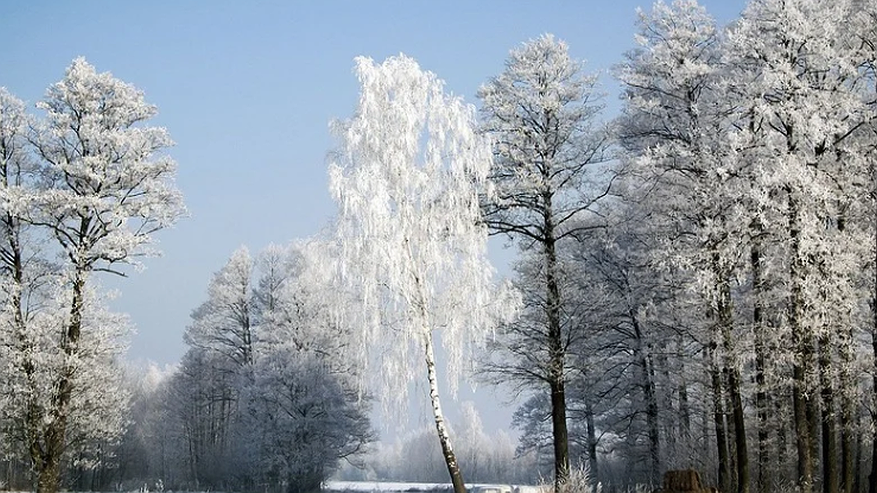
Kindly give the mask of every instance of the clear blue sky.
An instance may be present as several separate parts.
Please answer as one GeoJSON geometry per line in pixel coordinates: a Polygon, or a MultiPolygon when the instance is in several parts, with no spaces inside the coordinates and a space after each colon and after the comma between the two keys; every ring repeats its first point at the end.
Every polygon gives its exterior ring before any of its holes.
{"type": "MultiPolygon", "coordinates": [[[[501,71],[509,49],[547,32],[567,42],[574,57],[587,59],[587,70],[606,72],[633,44],[637,6],[651,8],[651,0],[537,2],[520,0],[460,1],[175,1],[31,1],[0,0],[0,84],[32,106],[77,56],[83,56],[96,67],[140,88],[160,111],[153,123],[167,127],[177,144],[170,152],[179,164],[177,180],[192,216],[158,236],[164,256],[146,260],[146,270],[121,281],[105,279],[104,284],[121,290],[113,309],[129,313],[137,328],[129,354],[130,359],[150,359],[162,364],[176,362],[186,349],[181,340],[191,311],[205,299],[207,281],[242,243],[255,253],[270,243],[285,243],[314,234],[328,223],[334,208],[327,189],[325,153],[334,145],[327,126],[331,119],[350,117],[359,93],[352,71],[354,56],[365,55],[378,60],[403,52],[446,81],[448,90],[474,103],[477,86],[501,71]]],[[[702,2],[722,25],[736,17],[745,5],[744,0],[712,0],[702,2]]],[[[604,79],[610,118],[618,106],[616,86],[604,79]]]]}

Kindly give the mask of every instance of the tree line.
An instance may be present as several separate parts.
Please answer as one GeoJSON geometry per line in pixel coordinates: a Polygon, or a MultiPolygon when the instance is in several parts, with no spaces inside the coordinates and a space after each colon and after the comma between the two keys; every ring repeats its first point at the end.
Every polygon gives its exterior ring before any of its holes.
{"type": "Polygon", "coordinates": [[[589,109],[588,77],[571,77],[564,46],[545,36],[513,53],[506,71],[481,89],[483,128],[495,137],[495,177],[501,198],[486,209],[491,230],[519,240],[518,286],[526,302],[521,318],[504,329],[485,370],[489,379],[539,390],[515,414],[524,431],[520,447],[545,452],[561,477],[572,459],[588,464],[593,478],[618,483],[657,482],[664,469],[695,467],[722,491],[876,491],[874,416],[875,406],[875,247],[875,20],[872,3],[752,0],[737,21],[722,29],[697,2],[681,0],[640,13],[637,47],[613,70],[622,85],[622,114],[603,128],[591,128],[597,108],[589,109]],[[604,131],[612,135],[612,154],[601,153],[604,131]]]}

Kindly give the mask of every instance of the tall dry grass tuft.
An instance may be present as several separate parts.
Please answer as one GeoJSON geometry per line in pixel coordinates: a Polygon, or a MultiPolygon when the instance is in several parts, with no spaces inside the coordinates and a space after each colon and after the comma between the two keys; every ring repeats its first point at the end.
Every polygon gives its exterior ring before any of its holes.
{"type": "Polygon", "coordinates": [[[602,486],[600,483],[594,484],[591,481],[588,468],[584,465],[579,466],[571,469],[568,478],[560,486],[558,493],[602,493],[602,486]]]}

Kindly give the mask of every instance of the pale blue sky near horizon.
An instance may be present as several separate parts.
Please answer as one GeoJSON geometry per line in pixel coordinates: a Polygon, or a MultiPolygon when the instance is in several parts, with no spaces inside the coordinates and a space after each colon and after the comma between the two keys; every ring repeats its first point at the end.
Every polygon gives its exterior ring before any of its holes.
{"type": "MultiPolygon", "coordinates": [[[[186,349],[181,339],[192,310],[205,300],[208,280],[241,244],[255,254],[270,243],[283,244],[313,235],[328,224],[335,209],[327,188],[326,154],[335,144],[327,128],[330,120],[352,115],[359,91],[352,69],[354,56],[364,55],[380,60],[403,52],[446,81],[446,89],[475,105],[478,86],[501,72],[510,49],[548,32],[567,42],[574,57],[587,60],[586,71],[602,73],[609,119],[618,111],[618,89],[607,73],[634,44],[636,8],[651,9],[651,0],[541,2],[509,1],[171,1],[83,1],[69,2],[0,0],[0,83],[33,108],[50,84],[60,80],[74,57],[84,56],[92,65],[140,88],[160,113],[151,123],[166,127],[177,144],[168,152],[178,163],[177,183],[192,215],[157,236],[163,256],[144,260],[145,269],[121,280],[103,278],[103,284],[120,290],[111,307],[129,314],[136,328],[128,355],[130,360],[150,360],[162,365],[176,363],[186,349]]],[[[737,17],[745,5],[745,0],[710,0],[701,2],[722,26],[737,17]]]]}

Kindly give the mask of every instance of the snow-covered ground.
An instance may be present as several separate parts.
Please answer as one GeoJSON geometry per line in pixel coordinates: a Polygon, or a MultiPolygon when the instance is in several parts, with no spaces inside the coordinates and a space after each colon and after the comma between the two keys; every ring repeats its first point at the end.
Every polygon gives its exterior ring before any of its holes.
{"type": "MultiPolygon", "coordinates": [[[[424,483],[402,482],[362,481],[328,481],[325,485],[325,491],[340,492],[390,493],[409,492],[428,492],[437,490],[444,491],[452,491],[452,485],[448,483],[424,483]]],[[[474,484],[466,486],[471,493],[543,493],[544,487],[538,486],[491,484],[474,484]]]]}
{"type": "Polygon", "coordinates": [[[451,485],[447,483],[420,483],[398,482],[366,481],[329,481],[325,483],[325,490],[331,491],[370,492],[405,492],[410,491],[414,492],[444,489],[450,489],[451,485]]]}
{"type": "MultiPolygon", "coordinates": [[[[323,491],[331,492],[372,493],[411,493],[445,491],[453,492],[452,484],[446,483],[384,482],[380,481],[327,481],[323,491]]],[[[466,486],[470,493],[548,493],[551,487],[539,486],[491,484],[474,484],[466,486]]],[[[31,493],[23,491],[9,491],[3,493],[31,493]]],[[[138,493],[149,492],[149,489],[143,488],[138,493]]]]}

